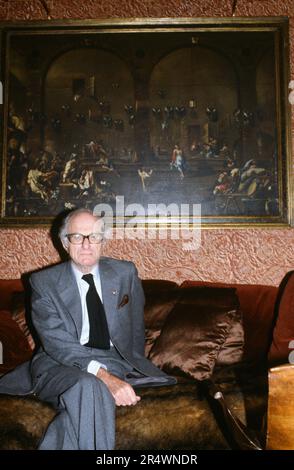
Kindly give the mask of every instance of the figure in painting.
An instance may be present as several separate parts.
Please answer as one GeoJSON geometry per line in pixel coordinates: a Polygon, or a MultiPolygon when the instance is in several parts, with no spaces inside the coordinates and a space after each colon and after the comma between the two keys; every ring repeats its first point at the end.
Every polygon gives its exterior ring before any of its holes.
{"type": "Polygon", "coordinates": [[[53,170],[45,172],[41,171],[37,162],[36,166],[28,171],[27,182],[33,194],[40,196],[43,200],[47,202],[53,194],[55,187],[55,183],[58,176],[57,172],[53,170]]]}
{"type": "Polygon", "coordinates": [[[76,160],[77,155],[76,153],[72,153],[70,156],[68,161],[66,162],[64,170],[62,177],[62,182],[64,183],[68,183],[72,182],[73,177],[76,172],[77,166],[77,158],[76,160]]]}
{"type": "Polygon", "coordinates": [[[182,149],[180,148],[178,144],[175,144],[172,154],[172,156],[170,164],[170,168],[171,170],[175,169],[179,171],[180,174],[180,178],[183,179],[184,177],[183,168],[184,170],[184,161],[182,149]]]}
{"type": "Polygon", "coordinates": [[[84,168],[78,181],[78,185],[80,189],[79,199],[80,198],[84,196],[89,196],[94,184],[93,171],[88,168],[84,168]]]}
{"type": "Polygon", "coordinates": [[[138,169],[138,174],[141,180],[143,192],[145,192],[147,191],[145,183],[145,179],[151,177],[153,171],[152,169],[148,170],[143,167],[144,168],[138,169]]]}

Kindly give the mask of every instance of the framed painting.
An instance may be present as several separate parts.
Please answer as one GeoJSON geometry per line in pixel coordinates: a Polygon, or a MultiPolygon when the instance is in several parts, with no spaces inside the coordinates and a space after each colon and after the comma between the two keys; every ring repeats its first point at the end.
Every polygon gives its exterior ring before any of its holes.
{"type": "Polygon", "coordinates": [[[175,213],[181,217],[183,206],[185,221],[197,220],[208,227],[267,226],[290,225],[292,220],[292,191],[290,181],[291,155],[288,92],[289,73],[288,22],[287,18],[256,18],[202,19],[166,19],[82,21],[61,21],[9,23],[1,23],[1,83],[3,87],[3,103],[1,107],[1,153],[2,159],[1,226],[39,225],[48,224],[62,211],[76,207],[110,207],[123,224],[136,215],[147,216],[159,223],[175,213]]]}

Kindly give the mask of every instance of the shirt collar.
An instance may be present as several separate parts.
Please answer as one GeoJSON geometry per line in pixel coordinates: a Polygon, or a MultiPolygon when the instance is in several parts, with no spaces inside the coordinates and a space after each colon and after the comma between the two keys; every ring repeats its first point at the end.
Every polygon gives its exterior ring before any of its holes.
{"type": "MultiPolygon", "coordinates": [[[[73,261],[71,261],[71,267],[74,274],[75,278],[78,283],[82,280],[82,276],[84,275],[77,267],[73,261]]],[[[89,272],[94,275],[92,276],[97,279],[101,278],[100,277],[99,272],[99,264],[98,264],[89,272]]]]}

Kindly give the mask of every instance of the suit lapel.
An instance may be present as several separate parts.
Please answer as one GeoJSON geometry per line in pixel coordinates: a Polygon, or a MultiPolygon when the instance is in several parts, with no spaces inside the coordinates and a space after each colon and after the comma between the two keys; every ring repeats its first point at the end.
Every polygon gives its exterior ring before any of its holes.
{"type": "MultiPolygon", "coordinates": [[[[114,270],[109,264],[106,259],[101,258],[99,262],[99,269],[103,302],[106,316],[110,333],[113,338],[118,334],[117,330],[119,323],[117,320],[117,309],[120,285],[119,278],[114,270]]],[[[63,264],[63,269],[60,274],[60,278],[57,283],[57,290],[72,319],[74,322],[77,332],[78,338],[80,338],[82,327],[82,310],[81,301],[78,288],[74,274],[71,267],[71,263],[69,262],[63,264]]]]}
{"type": "Polygon", "coordinates": [[[120,284],[119,282],[119,278],[116,273],[105,259],[101,258],[99,262],[99,269],[103,301],[106,316],[111,337],[117,334],[116,329],[118,325],[117,320],[117,308],[120,284]]]}
{"type": "Polygon", "coordinates": [[[81,301],[78,288],[74,274],[71,267],[71,262],[66,262],[68,263],[64,263],[64,268],[60,276],[60,282],[57,282],[57,290],[71,317],[76,327],[78,337],[79,339],[81,334],[82,328],[82,310],[81,301]]]}

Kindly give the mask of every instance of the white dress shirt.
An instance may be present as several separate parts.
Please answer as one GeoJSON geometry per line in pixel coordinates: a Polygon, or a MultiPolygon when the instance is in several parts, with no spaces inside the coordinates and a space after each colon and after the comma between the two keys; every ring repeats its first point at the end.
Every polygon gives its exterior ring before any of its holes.
{"type": "MultiPolygon", "coordinates": [[[[79,271],[73,262],[71,264],[77,283],[80,297],[81,301],[82,311],[82,330],[80,340],[81,345],[88,343],[89,339],[89,320],[86,299],[86,295],[90,286],[86,281],[82,279],[83,273],[79,271]]],[[[93,276],[95,286],[100,298],[102,303],[103,303],[101,283],[98,265],[90,272],[93,276]]],[[[88,365],[87,370],[90,374],[96,375],[101,367],[108,369],[105,365],[96,360],[92,360],[88,365]]]]}

